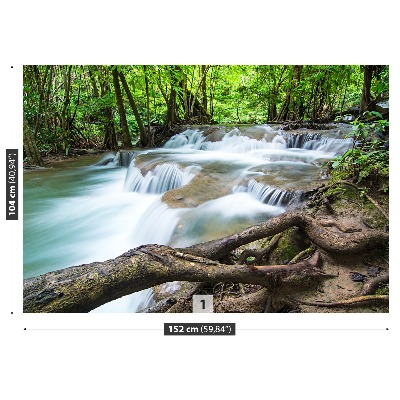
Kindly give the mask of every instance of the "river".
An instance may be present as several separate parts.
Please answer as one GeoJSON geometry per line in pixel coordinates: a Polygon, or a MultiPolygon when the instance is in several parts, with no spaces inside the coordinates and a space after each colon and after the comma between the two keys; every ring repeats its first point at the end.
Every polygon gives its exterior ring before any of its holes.
{"type": "MultiPolygon", "coordinates": [[[[351,140],[343,137],[350,127],[340,123],[333,129],[322,131],[299,130],[295,132],[281,131],[278,126],[260,125],[216,128],[194,127],[174,136],[161,148],[84,157],[57,163],[50,169],[24,172],[24,279],[70,266],[113,258],[138,245],[154,243],[182,247],[228,235],[282,213],[289,205],[301,202],[302,192],[325,178],[323,164],[346,151],[352,144],[351,140]]],[[[135,312],[154,303],[150,288],[104,305],[91,312],[135,312]]]]}

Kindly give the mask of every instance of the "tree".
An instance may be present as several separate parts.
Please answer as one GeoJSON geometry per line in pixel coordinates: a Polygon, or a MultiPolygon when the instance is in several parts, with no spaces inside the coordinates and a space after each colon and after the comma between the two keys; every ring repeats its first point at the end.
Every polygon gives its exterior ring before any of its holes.
{"type": "Polygon", "coordinates": [[[288,119],[292,120],[296,119],[295,100],[294,102],[295,91],[300,82],[303,65],[293,65],[291,75],[290,81],[288,83],[288,88],[287,93],[278,117],[278,120],[283,121],[288,119]]]}
{"type": "Polygon", "coordinates": [[[203,65],[201,67],[201,83],[202,101],[202,105],[203,109],[207,115],[207,73],[210,67],[211,66],[203,65]]]}
{"type": "Polygon", "coordinates": [[[167,101],[167,113],[165,125],[167,129],[172,127],[176,123],[179,121],[177,110],[177,100],[178,80],[177,76],[178,74],[177,70],[171,66],[167,66],[168,70],[170,79],[170,90],[169,95],[170,96],[166,97],[167,101]]]}
{"type": "Polygon", "coordinates": [[[360,105],[360,116],[366,111],[373,111],[376,102],[379,101],[379,95],[382,93],[376,93],[376,98],[372,98],[371,89],[373,78],[379,79],[381,72],[385,70],[385,66],[377,65],[365,65],[362,67],[363,71],[363,78],[364,76],[363,84],[361,100],[360,105]]]}
{"type": "Polygon", "coordinates": [[[154,147],[154,138],[152,134],[151,126],[150,121],[150,97],[149,88],[148,73],[148,69],[146,65],[143,65],[144,76],[145,82],[146,100],[147,120],[147,132],[148,144],[150,147],[154,147]]]}
{"type": "Polygon", "coordinates": [[[24,111],[23,116],[23,141],[24,149],[26,153],[28,160],[29,164],[40,166],[44,166],[44,163],[36,144],[35,138],[30,128],[29,128],[27,120],[24,111]]]}
{"type": "Polygon", "coordinates": [[[367,65],[363,67],[364,75],[364,79],[361,99],[360,108],[360,115],[361,115],[370,107],[371,99],[371,83],[373,75],[374,67],[376,66],[367,65]]]}
{"type": "Polygon", "coordinates": [[[374,109],[375,103],[388,99],[388,66],[370,66],[316,65],[201,65],[118,66],[111,68],[104,66],[55,65],[24,66],[24,110],[38,147],[43,152],[68,151],[69,147],[98,146],[100,142],[104,148],[116,149],[117,145],[114,122],[116,111],[120,118],[123,147],[130,147],[132,143],[130,133],[137,129],[142,147],[151,145],[153,130],[149,128],[154,121],[163,126],[162,132],[166,137],[181,123],[201,124],[216,123],[222,124],[280,122],[287,120],[327,120],[359,102],[362,88],[361,112],[374,109]],[[130,107],[124,107],[127,99],[130,107]]]}
{"type": "Polygon", "coordinates": [[[103,148],[108,149],[117,149],[118,147],[113,116],[113,111],[109,101],[111,91],[107,74],[107,71],[100,66],[88,66],[88,71],[92,84],[94,98],[100,100],[99,120],[103,127],[103,133],[104,137],[103,144],[103,148]],[[100,94],[98,88],[98,80],[100,85],[100,94]]]}
{"type": "Polygon", "coordinates": [[[61,122],[61,132],[63,137],[64,149],[65,151],[69,145],[68,140],[69,142],[69,135],[71,128],[71,122],[72,124],[71,117],[70,99],[71,83],[71,77],[72,65],[70,65],[65,68],[61,67],[63,84],[64,88],[64,98],[63,105],[60,116],[61,122]]]}
{"type": "Polygon", "coordinates": [[[120,79],[128,99],[130,105],[135,117],[136,121],[138,125],[140,138],[140,143],[143,147],[147,146],[148,138],[146,134],[144,126],[141,118],[135,101],[130,90],[122,70],[119,73],[119,77],[120,79]]]}
{"type": "Polygon", "coordinates": [[[124,105],[121,91],[119,83],[118,71],[118,67],[114,66],[112,70],[113,82],[114,83],[115,95],[118,108],[118,112],[120,117],[120,121],[122,133],[122,148],[128,148],[132,147],[131,139],[127,122],[125,109],[124,105]]]}

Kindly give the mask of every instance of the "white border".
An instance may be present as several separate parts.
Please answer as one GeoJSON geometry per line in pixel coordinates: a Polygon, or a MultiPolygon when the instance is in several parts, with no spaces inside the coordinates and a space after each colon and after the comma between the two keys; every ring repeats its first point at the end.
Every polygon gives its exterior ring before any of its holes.
{"type": "Polygon", "coordinates": [[[98,398],[122,398],[128,393],[176,398],[232,397],[241,398],[261,393],[287,398],[304,394],[309,398],[392,398],[393,371],[389,367],[391,358],[398,359],[399,272],[397,266],[398,229],[397,192],[399,110],[399,64],[397,58],[398,20],[394,1],[338,1],[331,3],[316,1],[265,3],[253,0],[228,2],[204,0],[199,2],[153,0],[142,4],[122,0],[90,2],[72,0],[66,3],[41,0],[33,2],[16,1],[3,4],[1,83],[2,93],[0,103],[3,157],[7,148],[19,147],[22,166],[22,64],[112,64],[219,64],[390,64],[391,153],[390,314],[225,314],[207,315],[207,322],[236,322],[238,331],[236,337],[163,337],[162,331],[129,329],[160,329],[163,322],[202,322],[205,315],[143,315],[137,314],[31,315],[22,313],[22,167],[19,186],[20,202],[19,221],[2,221],[2,247],[8,253],[2,265],[1,313],[7,335],[4,341],[10,378],[7,383],[15,393],[43,399],[57,393],[59,398],[77,397],[72,386],[65,385],[61,377],[70,376],[74,384],[89,385],[79,393],[98,398]],[[78,331],[56,330],[65,328],[83,329],[78,331]],[[244,329],[290,329],[286,330],[239,330],[244,329]],[[207,376],[206,384],[198,376],[207,376]],[[46,388],[40,384],[45,379],[46,388]]]}

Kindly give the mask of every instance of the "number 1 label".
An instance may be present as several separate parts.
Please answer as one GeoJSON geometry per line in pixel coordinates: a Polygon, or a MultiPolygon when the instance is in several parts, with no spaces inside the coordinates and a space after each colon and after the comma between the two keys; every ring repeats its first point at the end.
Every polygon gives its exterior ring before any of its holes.
{"type": "Polygon", "coordinates": [[[213,313],[213,296],[211,295],[194,295],[193,298],[193,313],[213,313]]]}

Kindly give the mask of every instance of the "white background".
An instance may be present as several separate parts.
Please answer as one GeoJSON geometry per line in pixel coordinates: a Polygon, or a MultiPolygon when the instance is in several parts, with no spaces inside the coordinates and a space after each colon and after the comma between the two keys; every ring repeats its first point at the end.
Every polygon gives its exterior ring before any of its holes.
{"type": "MultiPolygon", "coordinates": [[[[305,398],[310,399],[396,399],[394,375],[398,362],[399,316],[398,230],[397,191],[399,118],[398,27],[396,8],[388,1],[288,1],[271,4],[265,1],[148,1],[144,4],[121,0],[88,2],[71,0],[67,2],[41,1],[13,1],[2,5],[1,20],[2,56],[0,76],[1,147],[4,161],[6,148],[19,148],[22,167],[22,65],[29,64],[390,64],[391,199],[390,314],[339,314],[175,315],[86,314],[82,315],[31,315],[22,313],[22,168],[19,185],[20,200],[19,221],[6,221],[4,215],[1,223],[2,249],[1,301],[2,335],[1,347],[2,381],[0,396],[7,399],[117,399],[146,397],[168,399],[180,399],[272,397],[279,399],[305,398]],[[163,322],[236,322],[237,334],[233,337],[163,337],[163,322]]],[[[5,183],[0,189],[5,200],[5,183]]]]}

